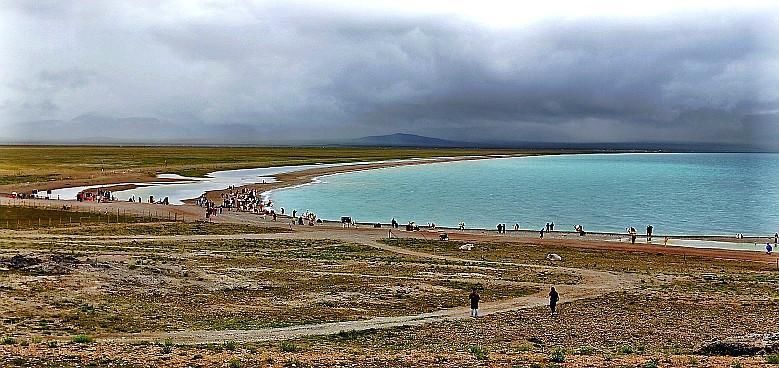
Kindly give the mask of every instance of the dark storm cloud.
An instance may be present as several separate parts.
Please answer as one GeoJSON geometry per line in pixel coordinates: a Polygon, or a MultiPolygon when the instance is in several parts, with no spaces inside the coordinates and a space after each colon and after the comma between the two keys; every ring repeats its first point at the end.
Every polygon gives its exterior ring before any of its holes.
{"type": "Polygon", "coordinates": [[[773,40],[778,12],[737,11],[631,18],[549,19],[506,29],[490,28],[458,18],[351,12],[289,4],[231,4],[193,15],[148,2],[131,9],[117,4],[85,9],[76,5],[31,6],[23,1],[3,18],[30,32],[5,38],[6,48],[21,56],[3,82],[0,104],[4,125],[18,127],[26,121],[57,119],[66,126],[72,118],[88,113],[106,117],[104,122],[92,119],[95,126],[114,124],[126,115],[150,118],[177,129],[160,129],[162,138],[188,140],[216,134],[226,141],[242,142],[290,139],[338,138],[403,131],[471,141],[508,141],[609,142],[642,141],[775,145],[779,94],[776,90],[779,59],[773,40]]]}

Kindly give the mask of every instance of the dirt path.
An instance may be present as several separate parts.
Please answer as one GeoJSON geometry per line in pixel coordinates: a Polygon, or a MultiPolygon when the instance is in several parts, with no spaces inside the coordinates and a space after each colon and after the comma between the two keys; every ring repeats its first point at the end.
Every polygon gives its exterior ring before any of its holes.
{"type": "MultiPolygon", "coordinates": [[[[342,331],[378,329],[402,326],[412,326],[444,320],[469,319],[469,309],[464,306],[419,314],[395,317],[379,317],[363,320],[301,325],[297,326],[248,330],[194,330],[174,332],[147,332],[136,334],[106,336],[100,341],[122,342],[157,341],[169,339],[176,343],[190,344],[211,343],[220,343],[224,341],[234,341],[239,342],[284,340],[309,336],[337,334],[342,331]]],[[[384,244],[377,241],[376,236],[368,233],[328,232],[307,232],[299,233],[217,236],[221,239],[299,238],[312,239],[329,239],[362,244],[382,250],[418,258],[470,264],[474,267],[495,266],[511,266],[538,269],[551,269],[568,272],[580,276],[582,282],[575,285],[556,285],[565,304],[581,299],[595,297],[611,292],[631,288],[637,284],[639,277],[635,275],[570,268],[507,262],[481,261],[433,254],[384,244]]],[[[548,305],[548,284],[536,283],[521,283],[540,287],[540,291],[531,295],[482,303],[480,310],[481,316],[548,305]]],[[[168,239],[192,240],[213,238],[207,235],[202,236],[151,236],[142,238],[155,240],[168,239]]]]}

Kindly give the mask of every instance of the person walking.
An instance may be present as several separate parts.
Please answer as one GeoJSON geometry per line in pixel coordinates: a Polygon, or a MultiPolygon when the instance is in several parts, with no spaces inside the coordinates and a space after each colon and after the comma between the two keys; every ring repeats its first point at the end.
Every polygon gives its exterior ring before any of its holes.
{"type": "Polygon", "coordinates": [[[557,314],[556,307],[557,302],[558,303],[559,299],[559,295],[555,288],[556,287],[551,287],[551,289],[549,295],[549,304],[551,312],[551,316],[557,314]]]}
{"type": "Polygon", "coordinates": [[[478,317],[478,312],[479,306],[480,296],[477,290],[477,288],[473,287],[472,292],[469,296],[471,313],[471,317],[475,318],[478,317]]]}
{"type": "Polygon", "coordinates": [[[540,239],[543,239],[544,235],[544,233],[545,229],[543,227],[540,231],[540,239]]]}

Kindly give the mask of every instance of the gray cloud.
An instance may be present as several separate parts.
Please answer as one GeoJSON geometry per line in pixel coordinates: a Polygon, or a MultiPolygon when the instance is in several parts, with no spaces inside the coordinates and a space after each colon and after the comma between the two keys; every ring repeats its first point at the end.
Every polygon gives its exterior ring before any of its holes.
{"type": "Polygon", "coordinates": [[[13,72],[0,74],[0,137],[20,139],[30,135],[25,123],[57,120],[59,126],[72,126],[65,136],[128,123],[122,117],[142,117],[159,123],[144,126],[162,140],[205,141],[218,135],[220,142],[269,142],[292,139],[333,139],[404,131],[469,141],[642,142],[680,142],[750,145],[779,148],[777,133],[779,102],[779,54],[775,45],[778,11],[738,11],[670,15],[659,18],[548,19],[507,29],[492,29],[460,18],[372,13],[308,7],[292,3],[223,3],[205,15],[178,14],[169,4],[138,2],[135,7],[107,2],[95,4],[20,1],[0,11],[0,30],[17,29],[3,38],[0,65],[13,72]],[[73,117],[90,115],[89,124],[73,117]]]}

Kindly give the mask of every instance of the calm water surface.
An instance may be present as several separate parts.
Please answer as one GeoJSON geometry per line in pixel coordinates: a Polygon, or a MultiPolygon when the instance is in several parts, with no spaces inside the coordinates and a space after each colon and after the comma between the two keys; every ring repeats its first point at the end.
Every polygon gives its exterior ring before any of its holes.
{"type": "Polygon", "coordinates": [[[574,224],[583,224],[586,230],[623,232],[629,225],[643,231],[647,224],[654,225],[656,233],[689,234],[772,234],[779,230],[779,154],[616,154],[570,155],[497,159],[398,167],[328,176],[320,179],[320,183],[271,192],[270,197],[281,207],[301,211],[310,210],[327,219],[336,219],[348,215],[361,222],[387,222],[394,217],[400,222],[434,223],[454,227],[462,220],[470,227],[493,228],[500,221],[510,228],[517,222],[524,229],[540,229],[546,222],[553,221],[559,230],[571,230],[574,224]]]}

